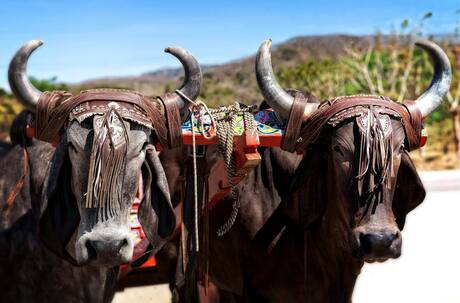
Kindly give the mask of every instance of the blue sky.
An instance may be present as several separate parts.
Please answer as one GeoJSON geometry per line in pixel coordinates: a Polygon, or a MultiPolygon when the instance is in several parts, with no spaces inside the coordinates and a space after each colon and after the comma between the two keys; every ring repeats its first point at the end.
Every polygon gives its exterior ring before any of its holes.
{"type": "Polygon", "coordinates": [[[1,0],[0,5],[0,87],[7,87],[6,76],[8,63],[17,48],[29,39],[43,39],[45,43],[34,55],[29,64],[29,74],[43,79],[57,76],[60,81],[74,82],[104,76],[135,75],[158,68],[179,65],[177,61],[162,51],[166,46],[182,46],[191,51],[201,64],[218,64],[254,53],[263,39],[270,38],[277,44],[294,36],[340,33],[369,34],[378,30],[387,31],[393,26],[397,26],[406,18],[415,22],[428,11],[433,12],[433,17],[426,22],[425,31],[431,33],[452,33],[459,16],[460,0],[416,1],[339,1],[335,0],[321,1],[248,1],[232,0],[197,1],[97,0],[88,1],[42,0],[1,0]]]}

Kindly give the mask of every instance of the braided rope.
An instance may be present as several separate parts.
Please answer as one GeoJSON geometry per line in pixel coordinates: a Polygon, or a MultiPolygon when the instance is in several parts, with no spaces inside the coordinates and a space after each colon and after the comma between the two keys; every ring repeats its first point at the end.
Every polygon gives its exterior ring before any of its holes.
{"type": "Polygon", "coordinates": [[[218,148],[224,159],[229,183],[231,188],[232,208],[231,214],[225,223],[218,228],[217,233],[218,236],[223,236],[229,231],[234,224],[240,207],[240,203],[234,179],[238,177],[235,157],[233,151],[234,130],[236,121],[236,117],[238,113],[243,113],[244,129],[246,130],[255,131],[255,126],[254,117],[251,113],[254,108],[252,107],[248,107],[240,108],[240,104],[236,103],[235,104],[227,107],[223,107],[210,111],[215,117],[217,127],[216,132],[219,141],[218,148]]]}
{"type": "Polygon", "coordinates": [[[236,160],[233,151],[233,146],[234,132],[237,114],[243,114],[244,128],[254,134],[255,130],[255,121],[252,112],[257,108],[253,106],[245,106],[241,108],[238,102],[229,106],[221,106],[217,109],[209,109],[205,103],[201,101],[193,101],[181,92],[176,90],[178,94],[192,104],[192,111],[191,120],[193,159],[195,187],[194,189],[195,207],[196,251],[198,251],[198,223],[197,212],[196,158],[196,146],[194,125],[195,119],[198,128],[198,132],[208,139],[214,137],[204,130],[203,119],[207,114],[211,120],[211,127],[215,127],[218,140],[218,149],[224,160],[229,184],[231,188],[232,208],[231,214],[225,223],[218,228],[217,235],[222,236],[226,234],[234,224],[239,211],[240,203],[237,192],[235,181],[235,177],[238,177],[237,173],[236,160]]]}
{"type": "Polygon", "coordinates": [[[239,105],[236,103],[234,110],[230,107],[226,108],[226,110],[217,114],[221,116],[216,118],[217,126],[216,131],[219,143],[218,146],[220,152],[223,157],[226,168],[228,180],[231,188],[232,206],[232,210],[230,216],[224,224],[218,228],[217,233],[218,236],[222,236],[226,234],[234,224],[237,216],[240,205],[234,181],[234,177],[236,176],[236,167],[235,158],[233,154],[233,141],[235,121],[235,110],[239,110],[239,105]]]}

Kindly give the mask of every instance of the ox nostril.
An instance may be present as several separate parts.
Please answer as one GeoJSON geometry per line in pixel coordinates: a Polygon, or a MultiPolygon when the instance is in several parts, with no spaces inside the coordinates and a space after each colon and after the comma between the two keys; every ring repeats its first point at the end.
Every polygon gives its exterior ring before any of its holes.
{"type": "Polygon", "coordinates": [[[381,232],[376,232],[372,233],[361,233],[359,237],[360,238],[361,248],[364,254],[384,254],[392,245],[395,240],[399,237],[399,233],[381,232]]]}
{"type": "Polygon", "coordinates": [[[398,235],[395,233],[382,233],[380,237],[381,245],[383,247],[390,247],[392,244],[395,239],[396,241],[396,239],[398,235]]]}
{"type": "Polygon", "coordinates": [[[85,242],[85,246],[87,250],[88,256],[88,260],[96,260],[97,258],[97,251],[95,247],[93,245],[90,239],[85,242]]]}
{"type": "Polygon", "coordinates": [[[361,246],[361,248],[364,254],[370,254],[372,250],[372,243],[371,236],[368,234],[366,234],[360,233],[359,237],[361,246]]]}
{"type": "Polygon", "coordinates": [[[129,245],[128,241],[126,238],[120,241],[119,242],[117,245],[117,251],[120,252],[126,247],[129,245]]]}
{"type": "Polygon", "coordinates": [[[122,236],[114,239],[107,238],[106,235],[92,234],[90,239],[87,235],[79,244],[77,252],[77,257],[79,264],[86,264],[90,263],[102,265],[117,265],[131,261],[133,250],[133,246],[130,235],[120,235],[122,236]]]}

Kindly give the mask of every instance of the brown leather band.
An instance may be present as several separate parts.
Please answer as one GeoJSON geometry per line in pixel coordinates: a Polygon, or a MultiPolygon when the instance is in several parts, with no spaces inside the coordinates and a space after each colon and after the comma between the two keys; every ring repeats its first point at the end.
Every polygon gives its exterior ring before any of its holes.
{"type": "Polygon", "coordinates": [[[406,101],[402,104],[406,107],[406,109],[410,116],[409,120],[412,127],[405,127],[406,135],[408,139],[408,145],[409,150],[414,150],[420,148],[420,143],[422,128],[422,123],[423,117],[421,112],[417,106],[415,106],[415,102],[411,101],[406,101]]]}
{"type": "Polygon", "coordinates": [[[310,116],[305,120],[296,140],[295,151],[304,151],[311,143],[315,142],[321,133],[329,119],[338,113],[346,109],[356,106],[378,106],[390,109],[397,113],[401,117],[405,131],[409,151],[419,147],[420,137],[421,121],[422,117],[420,112],[417,107],[410,105],[405,105],[394,102],[386,98],[377,96],[351,96],[340,98],[336,100],[325,102],[310,116]]]}
{"type": "Polygon", "coordinates": [[[295,151],[296,146],[299,135],[303,121],[303,114],[308,101],[308,97],[305,97],[301,92],[296,92],[294,96],[294,101],[292,105],[282,141],[280,147],[284,150],[291,152],[295,151]]]}
{"type": "Polygon", "coordinates": [[[44,92],[40,97],[37,104],[35,127],[36,128],[35,137],[40,140],[48,142],[52,142],[55,137],[59,134],[59,132],[67,120],[69,114],[71,109],[68,110],[67,115],[60,105],[73,96],[71,94],[63,91],[54,91],[52,92],[44,92]]]}
{"type": "Polygon", "coordinates": [[[167,126],[168,132],[168,137],[170,148],[180,147],[183,145],[182,134],[180,111],[176,101],[176,95],[172,94],[166,94],[158,98],[164,105],[167,126]]]}
{"type": "MultiPolygon", "coordinates": [[[[64,128],[72,111],[78,106],[86,102],[95,102],[99,101],[108,102],[116,102],[119,106],[123,106],[128,116],[132,112],[134,113],[130,117],[133,121],[140,117],[133,112],[143,111],[150,122],[155,131],[160,144],[169,148],[173,145],[178,146],[178,142],[177,137],[180,136],[180,112],[176,105],[170,102],[164,107],[168,118],[169,130],[166,126],[162,103],[150,99],[136,92],[120,90],[106,89],[97,89],[85,91],[74,97],[69,93],[61,91],[46,92],[42,94],[37,104],[36,133],[37,139],[48,142],[52,142],[59,134],[60,130],[64,128]],[[176,121],[179,121],[179,125],[176,121]]],[[[97,111],[97,106],[89,110],[97,111]]],[[[161,98],[164,99],[172,99],[170,98],[161,98]]]]}

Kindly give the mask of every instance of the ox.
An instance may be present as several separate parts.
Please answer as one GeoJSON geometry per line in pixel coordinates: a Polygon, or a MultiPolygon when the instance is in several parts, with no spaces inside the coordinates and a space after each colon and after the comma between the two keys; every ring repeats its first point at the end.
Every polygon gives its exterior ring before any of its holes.
{"type": "MultiPolygon", "coordinates": [[[[135,92],[112,90],[100,90],[81,93],[78,97],[92,95],[85,102],[72,105],[62,118],[62,126],[55,127],[59,122],[59,116],[53,115],[51,108],[58,112],[61,105],[68,104],[73,97],[63,92],[43,93],[32,86],[26,74],[27,60],[31,53],[41,45],[41,41],[30,41],[18,51],[10,64],[9,79],[13,93],[33,114],[36,127],[40,120],[44,123],[50,122],[41,134],[51,136],[45,141],[53,141],[58,143],[55,149],[48,143],[24,137],[0,159],[0,166],[4,174],[0,180],[1,190],[2,218],[1,246],[2,280],[8,292],[3,294],[13,301],[20,299],[28,301],[108,302],[113,297],[119,264],[132,261],[133,245],[129,232],[128,214],[138,186],[141,170],[146,194],[139,208],[139,218],[154,251],[160,249],[175,226],[175,221],[166,180],[154,146],[159,141],[168,145],[171,133],[159,133],[169,123],[164,116],[171,120],[179,120],[179,112],[186,105],[177,94],[167,94],[157,99],[148,99],[135,92]],[[25,177],[21,188],[13,202],[7,203],[15,184],[25,172],[25,177]],[[161,115],[153,122],[144,107],[151,110],[154,106],[161,115]],[[93,109],[80,116],[76,109],[83,107],[93,109]],[[131,107],[123,103],[133,98],[138,102],[131,107]],[[94,154],[100,155],[100,161],[94,161],[94,154]],[[87,197],[91,190],[92,199],[89,203],[87,197]],[[91,107],[95,97],[97,102],[96,107],[91,107]],[[117,163],[110,163],[112,155],[117,163]],[[107,189],[118,194],[109,195],[107,189]],[[118,164],[119,170],[110,170],[118,164]],[[169,109],[160,100],[169,104],[169,109]],[[48,112],[48,117],[39,115],[48,112]],[[41,105],[42,111],[35,112],[41,105]]],[[[197,62],[188,52],[180,48],[165,49],[180,60],[185,70],[185,79],[180,91],[193,98],[198,95],[201,87],[201,71],[197,62]]]]}
{"type": "MultiPolygon", "coordinates": [[[[256,57],[256,73],[259,86],[265,100],[281,117],[286,118],[291,138],[283,148],[299,153],[291,153],[278,148],[259,148],[263,161],[236,187],[240,203],[239,217],[230,232],[222,237],[216,235],[217,230],[230,211],[232,198],[227,197],[210,211],[210,280],[219,290],[219,295],[212,300],[226,302],[350,302],[355,282],[365,262],[383,261],[401,256],[402,231],[407,214],[424,200],[425,191],[407,151],[417,148],[420,136],[421,121],[438,107],[449,89],[451,78],[450,64],[444,52],[432,42],[421,40],[416,44],[427,51],[434,63],[434,77],[429,87],[414,103],[403,106],[381,96],[352,96],[335,98],[319,105],[313,97],[297,92],[283,90],[276,81],[272,70],[269,40],[262,44],[256,57]]],[[[179,191],[184,155],[161,154],[172,193],[179,191]]],[[[211,159],[215,153],[209,149],[207,157],[211,159]]]]}
{"type": "Polygon", "coordinates": [[[30,115],[30,111],[22,111],[14,121],[10,133],[12,141],[8,148],[8,153],[0,157],[0,169],[5,173],[0,180],[0,199],[1,203],[0,218],[1,229],[0,234],[0,280],[4,289],[2,296],[7,302],[110,302],[114,294],[117,272],[116,268],[88,266],[80,267],[74,266],[47,249],[39,240],[37,233],[39,218],[39,208],[40,190],[46,175],[48,164],[52,157],[54,149],[50,144],[34,139],[30,139],[25,136],[26,117],[30,115]],[[24,147],[27,151],[27,175],[23,182],[22,187],[13,201],[7,204],[7,200],[23,173],[24,147]]]}

